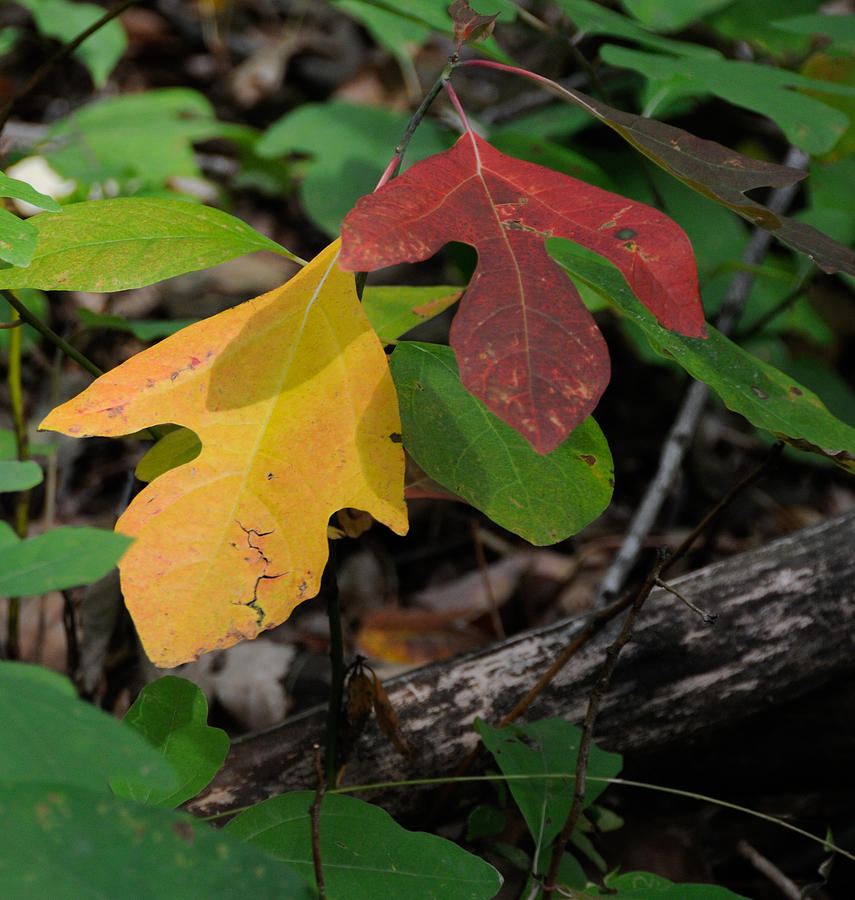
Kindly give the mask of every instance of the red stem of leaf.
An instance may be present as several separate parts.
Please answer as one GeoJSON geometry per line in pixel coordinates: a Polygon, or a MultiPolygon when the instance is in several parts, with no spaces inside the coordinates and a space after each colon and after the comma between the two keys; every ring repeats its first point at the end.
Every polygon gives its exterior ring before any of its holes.
{"type": "Polygon", "coordinates": [[[471,133],[472,129],[470,125],[457,95],[449,81],[446,81],[444,86],[462,122],[464,128],[467,133],[471,133]]]}

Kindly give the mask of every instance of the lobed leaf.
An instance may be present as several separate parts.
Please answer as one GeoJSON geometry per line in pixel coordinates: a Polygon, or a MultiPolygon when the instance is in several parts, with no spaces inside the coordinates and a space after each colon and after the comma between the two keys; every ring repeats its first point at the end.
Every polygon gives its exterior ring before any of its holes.
{"type": "Polygon", "coordinates": [[[222,765],[229,748],[229,739],[225,731],[207,725],[208,702],[199,687],[186,679],[167,676],[146,684],[124,718],[124,723],[143,736],[171,765],[178,777],[178,785],[169,790],[153,784],[140,784],[114,778],[111,783],[114,791],[120,796],[153,806],[174,807],[193,797],[208,784],[222,765]]]}
{"type": "Polygon", "coordinates": [[[371,195],[362,198],[342,225],[342,266],[361,271],[428,258],[450,240],[469,243],[478,249],[478,264],[450,333],[464,386],[482,400],[490,410],[526,437],[539,453],[550,453],[591,413],[609,379],[609,359],[603,339],[574,287],[553,263],[544,249],[545,238],[556,235],[574,238],[611,258],[637,289],[641,298],[666,327],[699,337],[704,326],[691,247],[681,228],[659,211],[544,168],[505,156],[469,131],[451,149],[419,163],[371,195]]]}
{"type": "Polygon", "coordinates": [[[209,267],[233,258],[260,250],[268,250],[296,259],[291,253],[236,218],[222,211],[181,200],[134,198],[111,199],[67,205],[60,213],[42,213],[29,219],[40,235],[32,261],[26,269],[0,266],[0,288],[38,287],[43,290],[71,290],[109,292],[144,286],[176,275],[209,267]]]}
{"type": "MultiPolygon", "coordinates": [[[[400,826],[382,809],[349,796],[326,793],[322,800],[320,810],[320,849],[328,900],[375,900],[379,897],[405,897],[409,900],[490,900],[501,886],[502,878],[492,866],[449,841],[435,835],[408,831],[400,826]]],[[[284,794],[267,800],[240,814],[226,825],[225,833],[236,836],[286,862],[308,880],[312,877],[313,863],[309,809],[315,796],[311,791],[284,794]]]]}
{"type": "Polygon", "coordinates": [[[76,436],[129,434],[154,423],[173,422],[197,433],[203,448],[198,457],[158,477],[136,497],[116,525],[118,531],[138,538],[120,566],[124,596],[148,655],[159,667],[173,666],[213,649],[230,646],[282,622],[299,603],[316,595],[327,558],[327,521],[332,514],[345,506],[365,510],[400,534],[408,528],[403,497],[403,450],[395,438],[401,430],[395,394],[384,352],[356,297],[353,278],[337,266],[338,244],[332,244],[284,286],[180,331],[98,379],[83,394],[52,411],[40,426],[76,436]]]}
{"type": "Polygon", "coordinates": [[[546,455],[538,454],[525,439],[486,408],[484,404],[462,386],[452,351],[448,347],[403,341],[393,352],[390,365],[399,396],[405,448],[428,475],[489,516],[493,521],[536,545],[553,544],[575,533],[597,517],[609,504],[613,488],[613,465],[608,446],[597,424],[590,418],[577,427],[563,443],[546,455]]]}
{"type": "Polygon", "coordinates": [[[549,251],[571,276],[585,282],[604,297],[642,331],[654,350],[683,366],[693,377],[708,384],[730,409],[742,415],[758,428],[765,429],[794,447],[823,455],[850,471],[855,471],[855,429],[842,422],[829,412],[816,395],[779,370],[754,357],[711,327],[706,341],[683,337],[663,329],[642,306],[620,273],[608,263],[569,241],[553,239],[547,243],[549,251]]]}

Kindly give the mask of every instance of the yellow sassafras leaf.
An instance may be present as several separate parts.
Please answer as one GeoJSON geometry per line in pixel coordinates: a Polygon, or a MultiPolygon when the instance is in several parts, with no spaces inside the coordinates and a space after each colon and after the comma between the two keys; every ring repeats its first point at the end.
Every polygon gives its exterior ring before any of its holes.
{"type": "Polygon", "coordinates": [[[196,431],[203,446],[198,457],[159,476],[135,498],[115,528],[137,539],[120,563],[123,593],[147,654],[157,666],[170,667],[251,637],[284,621],[299,603],[316,595],[327,558],[327,519],[344,506],[363,509],[401,535],[408,528],[403,493],[404,464],[397,399],[384,352],[356,297],[352,275],[338,268],[339,245],[336,241],[284,286],[180,331],[99,378],[79,396],[52,411],[39,427],[76,436],[129,434],[152,424],[172,422],[196,431]]]}

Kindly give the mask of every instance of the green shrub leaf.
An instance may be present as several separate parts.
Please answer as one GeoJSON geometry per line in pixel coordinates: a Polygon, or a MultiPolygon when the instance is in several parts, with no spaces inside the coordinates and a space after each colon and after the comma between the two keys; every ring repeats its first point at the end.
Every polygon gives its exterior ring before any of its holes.
{"type": "Polygon", "coordinates": [[[31,595],[62,589],[94,581],[108,572],[132,543],[132,539],[114,532],[95,528],[63,526],[24,541],[18,541],[4,550],[3,566],[0,570],[0,597],[31,595]]]}
{"type": "Polygon", "coordinates": [[[829,412],[816,395],[777,369],[752,356],[710,326],[707,339],[682,337],[660,326],[638,301],[620,272],[601,258],[569,241],[554,238],[547,241],[547,248],[555,260],[575,279],[581,280],[600,293],[644,333],[654,350],[678,363],[695,378],[708,384],[730,409],[741,414],[755,426],[766,430],[794,447],[823,455],[850,471],[855,471],[855,429],[842,422],[829,412]]]}
{"type": "Polygon", "coordinates": [[[66,678],[41,667],[21,663],[0,662],[0,754],[0,781],[4,786],[0,798],[9,786],[44,784],[80,788],[106,796],[110,795],[110,777],[122,777],[129,782],[152,785],[162,790],[175,789],[176,776],[171,766],[138,734],[112,717],[91,705],[77,699],[75,690],[66,678]]]}
{"type": "Polygon", "coordinates": [[[0,288],[34,287],[46,290],[72,290],[107,292],[139,287],[177,275],[209,267],[233,258],[260,250],[270,250],[294,259],[292,254],[238,219],[222,211],[180,200],[136,198],[120,198],[111,200],[91,201],[68,205],[61,213],[42,213],[28,220],[40,233],[32,263],[25,269],[0,266],[0,288]]]}
{"type": "MultiPolygon", "coordinates": [[[[320,851],[329,900],[375,900],[382,897],[397,897],[417,900],[487,900],[495,895],[501,885],[501,876],[492,866],[449,841],[431,834],[408,831],[400,826],[382,809],[347,796],[328,793],[324,796],[320,811],[320,851]]],[[[313,792],[295,792],[272,798],[246,811],[228,823],[225,830],[284,861],[308,879],[312,879],[313,867],[309,810],[314,798],[313,792]]]]}
{"type": "MultiPolygon", "coordinates": [[[[222,898],[251,897],[255,900],[309,900],[313,895],[299,876],[271,857],[181,813],[131,803],[76,787],[32,784],[6,785],[0,795],[0,880],[5,898],[49,897],[53,900],[79,900],[84,897],[222,898]]],[[[93,770],[101,766],[100,748],[93,747],[88,763],[93,770]]]]}
{"type": "Polygon", "coordinates": [[[613,463],[605,437],[591,417],[577,427],[561,445],[548,454],[538,454],[524,437],[493,414],[461,384],[453,352],[448,347],[405,341],[395,349],[390,362],[399,400],[405,447],[426,474],[489,516],[492,520],[537,545],[553,544],[576,532],[597,517],[609,503],[613,488],[613,463]]]}
{"type": "Polygon", "coordinates": [[[111,782],[113,789],[119,796],[156,806],[174,807],[194,796],[209,783],[224,762],[229,746],[229,739],[225,731],[207,725],[208,706],[206,698],[200,689],[190,681],[172,676],[165,676],[145,686],[123,720],[147,739],[172,765],[179,777],[179,784],[176,790],[163,791],[152,785],[140,785],[115,779],[111,782]]]}
{"type": "MultiPolygon", "coordinates": [[[[561,719],[552,718],[524,725],[513,724],[498,730],[480,720],[476,720],[475,729],[490,752],[504,775],[542,776],[549,773],[574,773],[581,734],[580,729],[561,719]]],[[[571,807],[574,790],[574,778],[547,779],[534,777],[530,779],[513,779],[508,781],[508,786],[528,826],[538,850],[546,849],[561,830],[571,807]]],[[[587,771],[589,777],[608,778],[617,776],[622,766],[621,755],[603,751],[592,744],[587,771]]],[[[605,783],[592,781],[587,783],[585,807],[589,806],[607,787],[605,783]]]]}

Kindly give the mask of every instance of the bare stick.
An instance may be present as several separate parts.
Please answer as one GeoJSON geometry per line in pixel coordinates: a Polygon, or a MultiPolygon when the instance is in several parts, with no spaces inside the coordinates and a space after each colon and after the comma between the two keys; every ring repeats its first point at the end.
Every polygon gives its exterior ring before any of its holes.
{"type": "Polygon", "coordinates": [[[314,748],[317,777],[317,787],[313,801],[309,810],[311,825],[311,843],[314,868],[319,900],[326,900],[325,880],[323,873],[320,843],[320,814],[322,800],[327,788],[327,782],[325,777],[320,745],[315,744],[314,748]]]}

